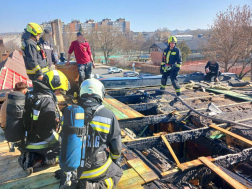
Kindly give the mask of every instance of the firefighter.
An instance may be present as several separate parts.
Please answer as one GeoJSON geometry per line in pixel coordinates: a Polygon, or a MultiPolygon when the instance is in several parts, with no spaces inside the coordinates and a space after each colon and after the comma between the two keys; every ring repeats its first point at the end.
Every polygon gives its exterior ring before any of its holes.
{"type": "MultiPolygon", "coordinates": [[[[113,112],[102,105],[103,100],[105,95],[105,90],[103,84],[98,80],[93,78],[85,80],[81,85],[79,105],[85,110],[85,117],[84,121],[88,128],[88,135],[86,145],[85,155],[85,159],[83,165],[82,162],[77,170],[77,177],[79,188],[88,189],[111,189],[116,186],[120,179],[123,173],[119,161],[121,153],[122,146],[120,129],[119,124],[113,112]]],[[[65,176],[61,177],[61,188],[67,188],[63,185],[67,183],[66,182],[66,174],[62,174],[65,176]]]]}
{"type": "Polygon", "coordinates": [[[40,36],[43,31],[39,24],[33,23],[29,23],[26,28],[24,33],[22,36],[22,46],[21,46],[27,74],[28,75],[30,80],[42,80],[43,78],[43,74],[49,71],[47,63],[47,59],[44,50],[38,43],[40,36]]]}
{"type": "Polygon", "coordinates": [[[218,61],[217,63],[216,57],[212,56],[211,58],[210,56],[210,60],[207,63],[205,67],[206,76],[206,80],[208,81],[212,81],[213,80],[217,82],[219,82],[219,77],[221,74],[219,67],[220,67],[218,61]]]}
{"type": "Polygon", "coordinates": [[[53,47],[50,43],[49,41],[51,36],[51,34],[49,30],[48,29],[44,29],[44,33],[43,33],[42,37],[40,37],[39,41],[40,45],[44,50],[47,58],[47,62],[48,64],[49,70],[54,70],[55,68],[56,63],[57,65],[57,59],[56,59],[54,54],[53,47]]]}
{"type": "Polygon", "coordinates": [[[162,74],[161,82],[161,86],[160,90],[165,90],[165,89],[167,82],[168,76],[170,76],[171,81],[177,95],[178,96],[182,95],[181,94],[181,88],[178,82],[177,76],[179,71],[182,64],[181,50],[176,47],[177,40],[175,36],[172,36],[168,38],[168,47],[164,50],[163,54],[162,61],[160,69],[160,73],[162,74]]]}
{"type": "Polygon", "coordinates": [[[58,128],[57,129],[58,123],[57,118],[60,114],[57,104],[57,100],[56,95],[60,94],[61,91],[65,91],[69,89],[69,83],[67,77],[61,72],[57,70],[53,70],[48,72],[44,75],[43,80],[37,80],[33,81],[33,91],[28,93],[25,102],[25,112],[23,117],[25,125],[25,132],[29,134],[25,138],[25,143],[21,146],[18,147],[21,152],[21,156],[19,158],[19,162],[20,166],[30,174],[33,172],[33,168],[46,164],[50,165],[55,164],[58,160],[59,153],[60,137],[57,132],[58,128]]]}

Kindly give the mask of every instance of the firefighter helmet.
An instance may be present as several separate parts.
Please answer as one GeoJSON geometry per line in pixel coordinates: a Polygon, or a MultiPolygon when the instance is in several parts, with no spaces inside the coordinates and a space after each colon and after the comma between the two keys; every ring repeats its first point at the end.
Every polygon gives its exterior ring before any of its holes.
{"type": "Polygon", "coordinates": [[[174,36],[172,36],[168,38],[168,44],[172,42],[177,43],[177,38],[174,36]]]}
{"type": "Polygon", "coordinates": [[[92,79],[88,79],[82,82],[80,90],[80,97],[82,98],[86,98],[91,97],[100,99],[102,101],[104,99],[105,95],[105,89],[103,84],[98,80],[94,78],[90,78],[92,79]]]}
{"type": "Polygon", "coordinates": [[[26,31],[30,33],[35,36],[37,36],[37,35],[42,33],[43,31],[43,30],[39,24],[35,23],[31,23],[33,22],[29,23],[28,24],[26,28],[26,31]]]}
{"type": "Polygon", "coordinates": [[[63,89],[61,90],[68,91],[70,88],[70,84],[67,78],[61,71],[57,70],[52,70],[48,72],[44,75],[43,79],[44,83],[45,81],[48,87],[49,86],[53,91],[59,89],[63,89]]]}

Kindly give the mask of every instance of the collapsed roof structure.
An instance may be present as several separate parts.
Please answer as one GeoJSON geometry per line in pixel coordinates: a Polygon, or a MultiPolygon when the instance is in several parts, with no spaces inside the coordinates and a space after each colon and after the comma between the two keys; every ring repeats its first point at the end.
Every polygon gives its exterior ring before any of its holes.
{"type": "MultiPolygon", "coordinates": [[[[251,126],[252,121],[251,86],[230,88],[229,83],[238,86],[234,81],[225,81],[220,86],[202,82],[191,82],[182,85],[184,89],[181,102],[173,103],[173,96],[169,94],[157,95],[155,91],[159,87],[148,87],[124,89],[106,89],[107,95],[104,101],[104,105],[113,111],[119,121],[123,143],[121,162],[124,174],[116,188],[238,188],[252,188],[252,182],[252,135],[251,126]],[[195,112],[189,109],[185,104],[192,108],[195,112]],[[222,120],[230,121],[232,123],[223,122],[222,120]]],[[[0,143],[0,160],[1,170],[0,178],[1,188],[58,188],[60,182],[53,177],[55,171],[59,169],[58,165],[51,167],[46,166],[38,168],[36,172],[29,176],[20,168],[17,162],[19,151],[9,152],[8,145],[2,136],[2,143],[0,143]]],[[[67,96],[59,96],[60,108],[68,104],[75,103],[67,96]]],[[[172,87],[167,87],[167,92],[173,92],[172,87]]]]}

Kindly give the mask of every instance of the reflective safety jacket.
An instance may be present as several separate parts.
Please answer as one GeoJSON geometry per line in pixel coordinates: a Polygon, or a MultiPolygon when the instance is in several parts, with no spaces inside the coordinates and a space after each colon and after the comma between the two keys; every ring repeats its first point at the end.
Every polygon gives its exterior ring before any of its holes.
{"type": "MultiPolygon", "coordinates": [[[[35,80],[36,79],[40,76],[49,71],[46,58],[45,55],[44,50],[32,39],[31,38],[25,39],[22,37],[23,38],[22,45],[21,47],[26,68],[27,74],[31,80],[35,80]]],[[[25,35],[24,33],[23,37],[25,35]]]]}
{"type": "Polygon", "coordinates": [[[180,48],[179,50],[176,46],[171,50],[170,51],[170,46],[169,46],[164,50],[162,59],[161,68],[160,72],[166,72],[170,70],[174,67],[176,67],[180,68],[182,64],[182,58],[180,48]]]}
{"type": "Polygon", "coordinates": [[[39,41],[40,45],[44,50],[46,54],[48,66],[50,68],[52,65],[57,63],[57,61],[54,55],[53,50],[53,46],[49,43],[43,40],[42,36],[39,41]]]}
{"type": "MultiPolygon", "coordinates": [[[[78,176],[81,179],[92,179],[100,176],[106,173],[107,170],[113,161],[115,161],[120,157],[122,148],[121,135],[119,124],[113,112],[103,106],[95,115],[91,121],[90,120],[90,125],[88,131],[88,135],[86,143],[86,149],[85,154],[86,158],[86,162],[84,162],[84,157],[82,157],[81,164],[77,171],[78,171],[78,176]]],[[[92,108],[97,104],[92,102],[91,104],[85,103],[79,104],[84,108],[85,112],[85,124],[87,124],[89,117],[92,116],[92,108]]]]}
{"type": "Polygon", "coordinates": [[[59,146],[60,138],[59,134],[55,132],[56,126],[55,120],[56,118],[55,102],[57,102],[56,97],[42,81],[34,81],[33,89],[33,93],[28,93],[26,99],[25,108],[26,112],[25,117],[26,128],[28,125],[28,136],[27,138],[28,144],[24,147],[29,150],[41,150],[51,148],[55,146],[59,146]],[[31,111],[28,110],[30,105],[28,100],[32,98],[32,95],[36,95],[37,97],[33,99],[35,100],[31,107],[31,111]],[[26,114],[32,115],[30,116],[26,114]]]}

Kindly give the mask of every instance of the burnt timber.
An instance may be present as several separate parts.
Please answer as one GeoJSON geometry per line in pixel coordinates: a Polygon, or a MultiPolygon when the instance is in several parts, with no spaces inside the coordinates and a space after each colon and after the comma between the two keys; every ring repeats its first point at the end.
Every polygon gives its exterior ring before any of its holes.
{"type": "MultiPolygon", "coordinates": [[[[221,170],[245,187],[251,188],[252,182],[245,176],[238,175],[234,170],[238,165],[245,162],[252,165],[252,146],[239,139],[217,131],[216,129],[209,127],[209,124],[214,124],[221,128],[234,133],[252,142],[251,129],[241,127],[220,122],[209,122],[199,119],[196,114],[191,112],[180,103],[173,105],[170,104],[173,99],[170,95],[159,96],[151,92],[146,94],[138,89],[126,89],[122,90],[108,90],[104,105],[115,113],[119,121],[122,132],[122,138],[128,138],[124,141],[122,153],[121,164],[124,170],[124,174],[116,188],[182,188],[186,187],[193,188],[209,188],[210,185],[216,188],[232,188],[225,180],[221,179],[210,169],[201,162],[199,158],[204,156],[209,161],[220,167],[221,170]],[[177,165],[160,135],[165,137],[171,146],[180,163],[181,164],[177,165]]],[[[0,153],[0,166],[1,164],[0,188],[59,188],[59,180],[54,178],[54,172],[59,169],[58,165],[51,167],[39,167],[36,172],[27,177],[26,173],[20,168],[17,162],[19,151],[9,152],[8,145],[1,134],[0,153]]],[[[196,110],[207,115],[209,115],[208,104],[213,103],[223,112],[212,116],[218,118],[228,119],[248,125],[252,126],[252,106],[250,101],[226,95],[211,91],[207,92],[196,90],[185,90],[182,98],[196,110]]],[[[73,103],[65,96],[61,96],[59,99],[60,106],[73,103]]],[[[167,91],[173,91],[172,87],[168,87],[167,91]]],[[[142,90],[149,89],[149,87],[139,89],[142,90]]],[[[248,175],[247,172],[242,175],[248,175]]]]}

